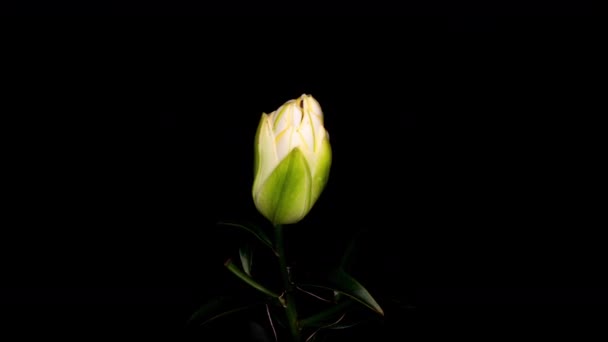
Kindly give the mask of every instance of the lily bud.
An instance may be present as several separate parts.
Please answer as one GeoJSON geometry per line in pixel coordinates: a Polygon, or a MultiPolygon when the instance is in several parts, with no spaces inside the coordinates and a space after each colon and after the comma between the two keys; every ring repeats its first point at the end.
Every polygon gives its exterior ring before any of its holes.
{"type": "Polygon", "coordinates": [[[260,213],[274,224],[293,224],[304,218],[312,208],[327,183],[332,157],[328,134],[325,129],[320,105],[312,96],[304,94],[297,99],[288,101],[275,111],[269,114],[262,114],[255,138],[254,180],[252,194],[256,207],[260,213]]]}

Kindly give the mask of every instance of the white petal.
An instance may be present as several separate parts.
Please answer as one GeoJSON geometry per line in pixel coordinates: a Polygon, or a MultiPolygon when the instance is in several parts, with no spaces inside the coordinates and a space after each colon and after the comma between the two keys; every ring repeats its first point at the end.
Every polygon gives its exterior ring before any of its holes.
{"type": "Polygon", "coordinates": [[[319,146],[320,146],[321,142],[325,136],[325,132],[323,116],[318,102],[311,97],[307,97],[307,111],[311,127],[314,144],[314,150],[316,151],[319,146]]]}
{"type": "Polygon", "coordinates": [[[275,137],[276,148],[277,152],[277,157],[279,162],[284,158],[285,158],[292,148],[292,138],[294,130],[292,126],[285,128],[285,130],[275,137]]]}
{"type": "Polygon", "coordinates": [[[314,150],[314,132],[313,127],[310,120],[310,115],[306,115],[298,131],[300,138],[305,149],[314,150]]]}
{"type": "Polygon", "coordinates": [[[299,101],[295,102],[294,102],[292,106],[290,106],[291,114],[291,125],[295,127],[299,126],[302,120],[302,111],[299,105],[299,101]]]}
{"type": "Polygon", "coordinates": [[[260,125],[261,125],[258,139],[255,143],[259,159],[258,171],[255,178],[253,188],[255,193],[257,190],[264,182],[274,169],[278,163],[275,142],[271,126],[270,116],[263,114],[263,116],[260,125]]]}
{"type": "Polygon", "coordinates": [[[304,102],[305,100],[307,110],[322,120],[323,116],[323,113],[319,103],[312,96],[308,95],[304,97],[304,102]]]}
{"type": "Polygon", "coordinates": [[[286,118],[287,114],[286,112],[288,108],[286,105],[282,105],[284,106],[279,107],[276,111],[271,114],[272,115],[271,119],[273,124],[273,130],[275,135],[276,135],[281,132],[289,126],[287,121],[286,118]]]}

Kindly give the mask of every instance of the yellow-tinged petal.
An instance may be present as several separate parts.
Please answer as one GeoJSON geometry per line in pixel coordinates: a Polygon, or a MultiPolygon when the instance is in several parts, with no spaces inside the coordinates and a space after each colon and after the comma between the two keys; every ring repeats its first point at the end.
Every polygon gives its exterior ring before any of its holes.
{"type": "Polygon", "coordinates": [[[276,147],[277,155],[279,162],[288,155],[293,147],[293,138],[294,128],[291,126],[289,126],[278,136],[275,137],[275,143],[276,147]]]}
{"type": "Polygon", "coordinates": [[[272,127],[275,135],[282,131],[288,127],[293,126],[293,114],[291,108],[295,104],[295,100],[288,101],[280,107],[275,112],[271,113],[272,127]]]}
{"type": "Polygon", "coordinates": [[[255,198],[260,186],[270,174],[278,164],[278,160],[274,138],[271,125],[270,118],[267,114],[263,114],[259,124],[255,140],[255,160],[253,194],[254,198],[255,198]]]}

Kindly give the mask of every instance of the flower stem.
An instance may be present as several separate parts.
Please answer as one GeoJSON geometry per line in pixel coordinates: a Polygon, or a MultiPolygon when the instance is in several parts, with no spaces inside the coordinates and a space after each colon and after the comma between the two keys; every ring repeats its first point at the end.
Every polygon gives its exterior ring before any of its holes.
{"type": "Polygon", "coordinates": [[[300,330],[299,330],[297,314],[294,297],[294,287],[291,281],[286,261],[284,240],[283,231],[283,227],[280,225],[275,225],[275,239],[276,249],[279,255],[279,259],[285,292],[285,308],[290,330],[291,336],[293,342],[300,342],[300,330]]]}

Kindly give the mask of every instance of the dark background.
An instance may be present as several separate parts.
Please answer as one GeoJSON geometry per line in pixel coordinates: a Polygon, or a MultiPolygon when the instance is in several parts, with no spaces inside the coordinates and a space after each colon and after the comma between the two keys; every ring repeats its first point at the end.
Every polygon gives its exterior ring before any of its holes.
{"type": "Polygon", "coordinates": [[[196,1],[178,0],[169,2],[160,0],[96,1],[68,1],[64,0],[51,2],[39,0],[24,0],[20,1],[4,1],[0,8],[0,14],[45,16],[50,15],[70,16],[75,15],[96,16],[105,15],[148,16],[161,16],[172,15],[189,16],[212,15],[235,15],[239,16],[262,15],[336,15],[340,16],[349,15],[365,16],[372,15],[441,16],[445,17],[462,16],[514,16],[566,16],[581,15],[586,16],[599,14],[598,5],[590,1],[547,0],[513,1],[462,1],[456,2],[445,0],[413,1],[391,1],[387,0],[365,1],[308,1],[304,3],[293,1],[196,1]]]}
{"type": "MultiPolygon", "coordinates": [[[[345,333],[343,339],[393,339],[478,338],[595,334],[606,316],[604,225],[595,220],[602,194],[597,178],[601,157],[597,152],[599,135],[589,115],[600,115],[601,56],[588,21],[583,18],[506,18],[452,16],[377,20],[365,19],[275,18],[271,20],[158,20],[159,27],[121,23],[75,24],[61,32],[41,30],[9,45],[3,96],[3,209],[0,301],[2,309],[2,330],[26,338],[34,334],[67,338],[115,337],[214,340],[200,331],[185,331],[184,322],[201,303],[215,294],[245,290],[223,267],[224,260],[235,255],[242,235],[215,225],[218,220],[242,220],[266,224],[251,200],[253,136],[261,114],[305,93],[312,94],[323,107],[334,154],[329,184],[317,204],[303,222],[287,228],[291,257],[306,267],[322,267],[340,256],[348,239],[364,229],[353,272],[386,310],[386,318],[345,333]]],[[[236,321],[228,334],[246,334],[236,321]]]]}

